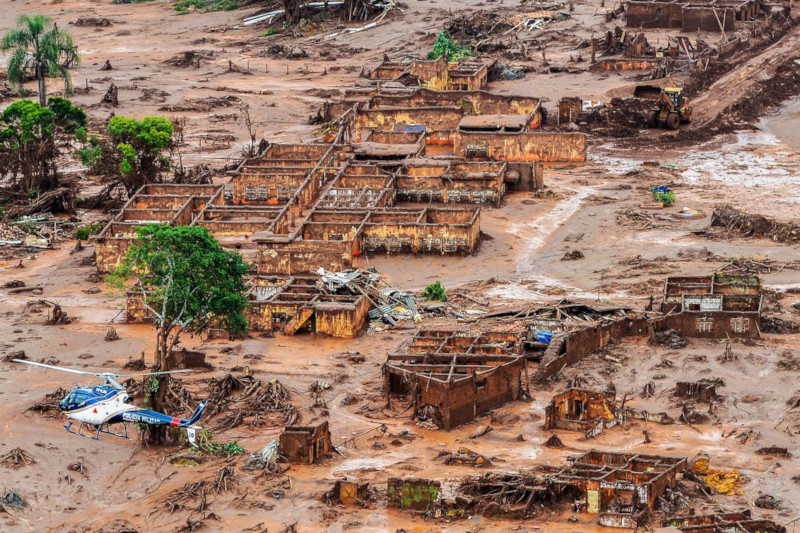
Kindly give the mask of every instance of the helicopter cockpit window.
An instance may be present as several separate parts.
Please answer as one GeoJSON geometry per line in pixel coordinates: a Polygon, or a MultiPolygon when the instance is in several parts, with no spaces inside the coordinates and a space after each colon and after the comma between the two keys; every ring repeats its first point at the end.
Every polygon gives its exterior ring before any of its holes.
{"type": "Polygon", "coordinates": [[[70,407],[79,406],[92,396],[82,391],[76,391],[72,392],[65,398],[61,401],[61,407],[70,407]]]}

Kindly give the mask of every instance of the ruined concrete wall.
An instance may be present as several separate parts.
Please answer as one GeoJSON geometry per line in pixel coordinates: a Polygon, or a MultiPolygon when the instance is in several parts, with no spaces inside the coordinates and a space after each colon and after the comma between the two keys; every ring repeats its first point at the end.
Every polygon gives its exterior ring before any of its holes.
{"type": "Polygon", "coordinates": [[[361,297],[354,304],[320,303],[314,305],[316,332],[326,334],[340,338],[354,338],[365,325],[368,312],[371,307],[370,301],[365,297],[361,297]]]}
{"type": "Polygon", "coordinates": [[[554,337],[543,356],[536,374],[536,378],[541,380],[549,377],[556,373],[566,366],[575,363],[591,353],[607,345],[610,340],[631,336],[644,336],[648,334],[647,319],[642,318],[624,319],[608,324],[600,325],[572,332],[561,334],[554,337]]]}
{"type": "Polygon", "coordinates": [[[713,32],[720,32],[720,23],[726,31],[731,31],[735,30],[735,21],[736,15],[734,10],[729,8],[719,7],[685,6],[682,11],[682,19],[681,30],[685,32],[694,32],[698,31],[713,32]],[[714,12],[716,9],[716,16],[714,12]]]}
{"type": "Polygon", "coordinates": [[[445,58],[442,56],[435,60],[418,60],[411,63],[409,70],[411,74],[424,82],[433,82],[433,84],[438,86],[446,82],[447,78],[448,64],[445,58]]]}
{"type": "Polygon", "coordinates": [[[420,202],[453,203],[484,203],[499,204],[505,192],[504,173],[497,173],[493,176],[479,177],[472,177],[468,175],[459,176],[457,172],[453,175],[422,175],[425,169],[409,168],[406,174],[399,174],[395,179],[397,199],[401,201],[420,202]]]}
{"type": "Polygon", "coordinates": [[[524,357],[514,362],[508,363],[477,376],[473,375],[470,379],[463,379],[455,382],[446,389],[446,397],[445,404],[440,407],[445,430],[450,430],[509,402],[519,399],[522,388],[522,376],[525,366],[525,361],[524,357]]]}
{"type": "Polygon", "coordinates": [[[466,75],[461,75],[454,71],[449,71],[449,79],[447,85],[448,90],[457,90],[461,91],[468,90],[480,90],[487,84],[488,74],[487,68],[483,67],[480,71],[466,75]]]}
{"type": "Polygon", "coordinates": [[[251,302],[247,312],[247,315],[250,331],[272,331],[273,327],[273,321],[271,307],[267,302],[251,302]]]}
{"type": "Polygon", "coordinates": [[[650,71],[661,65],[662,61],[658,59],[629,60],[631,59],[623,60],[606,59],[599,61],[589,68],[593,71],[650,71]]]}
{"type": "Polygon", "coordinates": [[[130,238],[116,238],[110,237],[108,238],[100,238],[96,240],[95,252],[97,269],[101,273],[107,273],[113,271],[123,260],[128,248],[134,239],[130,238]]]}
{"type": "Polygon", "coordinates": [[[460,157],[466,157],[467,146],[485,146],[489,158],[498,161],[581,162],[586,160],[586,151],[587,145],[586,136],[581,133],[541,133],[537,132],[501,133],[466,132],[461,131],[455,138],[454,149],[455,154],[460,157]]]}
{"type": "Polygon", "coordinates": [[[398,126],[410,126],[421,125],[430,130],[455,129],[463,116],[462,110],[458,108],[437,107],[421,108],[416,108],[364,110],[359,111],[356,123],[356,141],[360,142],[366,135],[366,129],[387,130],[393,130],[398,126]]]}
{"type": "Polygon", "coordinates": [[[759,324],[760,320],[759,313],[755,312],[685,312],[669,315],[665,319],[664,328],[678,330],[684,337],[697,338],[722,339],[727,337],[736,338],[760,338],[759,324]]]}
{"type": "Polygon", "coordinates": [[[640,2],[632,1],[628,3],[626,11],[626,26],[630,28],[672,28],[676,29],[681,28],[683,16],[683,5],[661,2],[640,2]]]}
{"type": "Polygon", "coordinates": [[[256,232],[268,229],[272,222],[257,222],[235,221],[207,220],[201,220],[196,223],[197,226],[205,228],[215,237],[252,237],[256,232]]]}
{"type": "Polygon", "coordinates": [[[352,243],[340,241],[296,241],[289,243],[259,243],[256,262],[258,275],[291,274],[305,274],[322,266],[328,270],[336,271],[352,267],[352,243]]]}
{"type": "Polygon", "coordinates": [[[311,464],[331,451],[331,435],[327,421],[317,426],[288,426],[280,436],[280,445],[282,454],[291,462],[311,464]]]}
{"type": "Polygon", "coordinates": [[[409,479],[389,478],[387,486],[387,494],[388,506],[401,509],[410,509],[420,511],[426,511],[432,509],[438,500],[441,489],[441,485],[439,481],[420,479],[409,479]]]}
{"type": "Polygon", "coordinates": [[[541,100],[535,97],[501,95],[482,91],[433,91],[425,89],[421,89],[409,95],[377,95],[371,98],[371,104],[374,108],[401,107],[457,107],[469,114],[495,114],[518,115],[530,115],[540,110],[541,100]]]}
{"type": "Polygon", "coordinates": [[[427,253],[450,254],[470,254],[476,249],[480,232],[479,222],[477,218],[472,224],[459,224],[455,225],[441,224],[420,224],[408,223],[386,224],[365,224],[363,235],[363,250],[378,253],[427,253]]]}
{"type": "Polygon", "coordinates": [[[265,174],[257,173],[234,176],[232,180],[233,190],[233,205],[277,205],[287,203],[306,180],[308,170],[292,170],[282,174],[265,174]]]}
{"type": "Polygon", "coordinates": [[[131,323],[146,323],[150,324],[154,322],[154,316],[146,306],[145,306],[142,294],[133,289],[126,294],[126,322],[131,323]]]}

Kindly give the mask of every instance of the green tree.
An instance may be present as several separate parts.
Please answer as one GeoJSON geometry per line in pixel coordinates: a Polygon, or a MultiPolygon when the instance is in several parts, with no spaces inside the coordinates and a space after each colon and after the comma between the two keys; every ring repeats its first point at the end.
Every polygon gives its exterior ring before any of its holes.
{"type": "MultiPolygon", "coordinates": [[[[156,367],[162,370],[170,370],[170,356],[178,343],[182,333],[201,334],[212,323],[227,330],[231,335],[241,335],[247,330],[244,276],[248,273],[248,267],[239,253],[224,250],[205,228],[185,226],[167,226],[152,224],[137,229],[137,240],[129,247],[124,261],[109,277],[110,284],[120,287],[131,277],[137,278],[136,291],[140,291],[145,305],[154,318],[157,338],[155,357],[156,367]]],[[[159,383],[153,384],[149,404],[156,410],[162,410],[167,387],[160,387],[161,376],[151,376],[149,380],[158,379],[159,383]]],[[[147,441],[153,444],[163,443],[167,432],[149,427],[147,441]]]]}
{"type": "Polygon", "coordinates": [[[43,108],[47,102],[45,78],[63,78],[67,97],[71,94],[72,84],[68,66],[79,66],[80,58],[71,35],[60,30],[50,18],[41,14],[31,16],[23,14],[18,18],[16,28],[8,32],[3,38],[0,47],[5,52],[11,52],[11,57],[8,63],[8,78],[11,85],[21,91],[27,75],[31,72],[38,82],[39,103],[43,108]]]}
{"type": "Polygon", "coordinates": [[[108,132],[110,137],[118,152],[119,158],[119,169],[123,183],[130,196],[142,185],[159,181],[161,173],[171,168],[171,159],[169,155],[164,153],[173,147],[173,126],[170,121],[162,117],[146,117],[141,120],[119,116],[115,116],[109,121],[108,132]]]}
{"type": "Polygon", "coordinates": [[[59,179],[57,166],[58,144],[71,144],[80,130],[86,129],[86,114],[68,100],[53,97],[46,108],[30,100],[19,100],[8,106],[0,115],[0,178],[8,179],[14,186],[26,193],[33,191],[43,191],[58,187],[59,179]]]}
{"type": "Polygon", "coordinates": [[[458,61],[463,58],[475,56],[475,53],[467,46],[461,45],[451,39],[447,31],[443,30],[438,34],[432,51],[427,54],[427,59],[437,59],[443,55],[450,61],[458,61]]]}

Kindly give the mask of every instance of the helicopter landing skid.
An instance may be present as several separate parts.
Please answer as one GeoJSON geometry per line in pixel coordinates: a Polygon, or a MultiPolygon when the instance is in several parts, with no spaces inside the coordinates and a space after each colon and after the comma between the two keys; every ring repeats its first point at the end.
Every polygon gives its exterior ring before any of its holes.
{"type": "Polygon", "coordinates": [[[100,433],[122,438],[129,439],[129,437],[126,423],[122,422],[124,433],[116,433],[111,430],[110,424],[106,423],[102,424],[96,426],[85,422],[81,422],[77,431],[72,429],[73,421],[69,421],[69,423],[64,426],[68,433],[95,440],[100,440],[100,433]],[[85,434],[82,433],[84,426],[94,428],[95,435],[85,434]]]}

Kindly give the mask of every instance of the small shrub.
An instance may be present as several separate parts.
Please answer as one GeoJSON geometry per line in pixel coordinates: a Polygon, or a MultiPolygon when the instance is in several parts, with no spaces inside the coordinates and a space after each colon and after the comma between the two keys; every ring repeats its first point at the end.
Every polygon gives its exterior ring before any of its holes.
{"type": "Polygon", "coordinates": [[[173,6],[176,11],[181,14],[186,14],[195,11],[203,12],[204,13],[218,11],[228,11],[237,9],[239,6],[237,1],[233,0],[178,0],[173,6]]]}
{"type": "Polygon", "coordinates": [[[269,37],[280,33],[280,31],[282,31],[275,28],[270,28],[265,32],[259,35],[259,37],[269,37]]]}
{"type": "Polygon", "coordinates": [[[216,442],[212,440],[212,433],[208,428],[204,428],[196,433],[195,445],[192,450],[218,456],[224,456],[228,458],[246,453],[244,449],[237,441],[233,441],[226,443],[216,442]]]}
{"type": "Polygon", "coordinates": [[[676,200],[674,193],[671,191],[662,192],[660,191],[654,191],[653,196],[656,201],[663,203],[663,205],[667,207],[673,205],[676,200]]]}
{"type": "Polygon", "coordinates": [[[446,290],[441,284],[438,280],[436,282],[427,286],[423,291],[422,296],[429,300],[447,301],[446,290]]]}
{"type": "Polygon", "coordinates": [[[437,59],[446,53],[449,61],[457,61],[466,57],[471,57],[476,55],[469,46],[465,46],[453,41],[446,30],[444,30],[438,34],[432,51],[427,54],[427,59],[437,59]]]}
{"type": "Polygon", "coordinates": [[[98,224],[93,224],[91,225],[83,226],[76,229],[75,233],[75,237],[80,240],[85,240],[89,238],[89,236],[98,231],[102,227],[98,224]]]}

